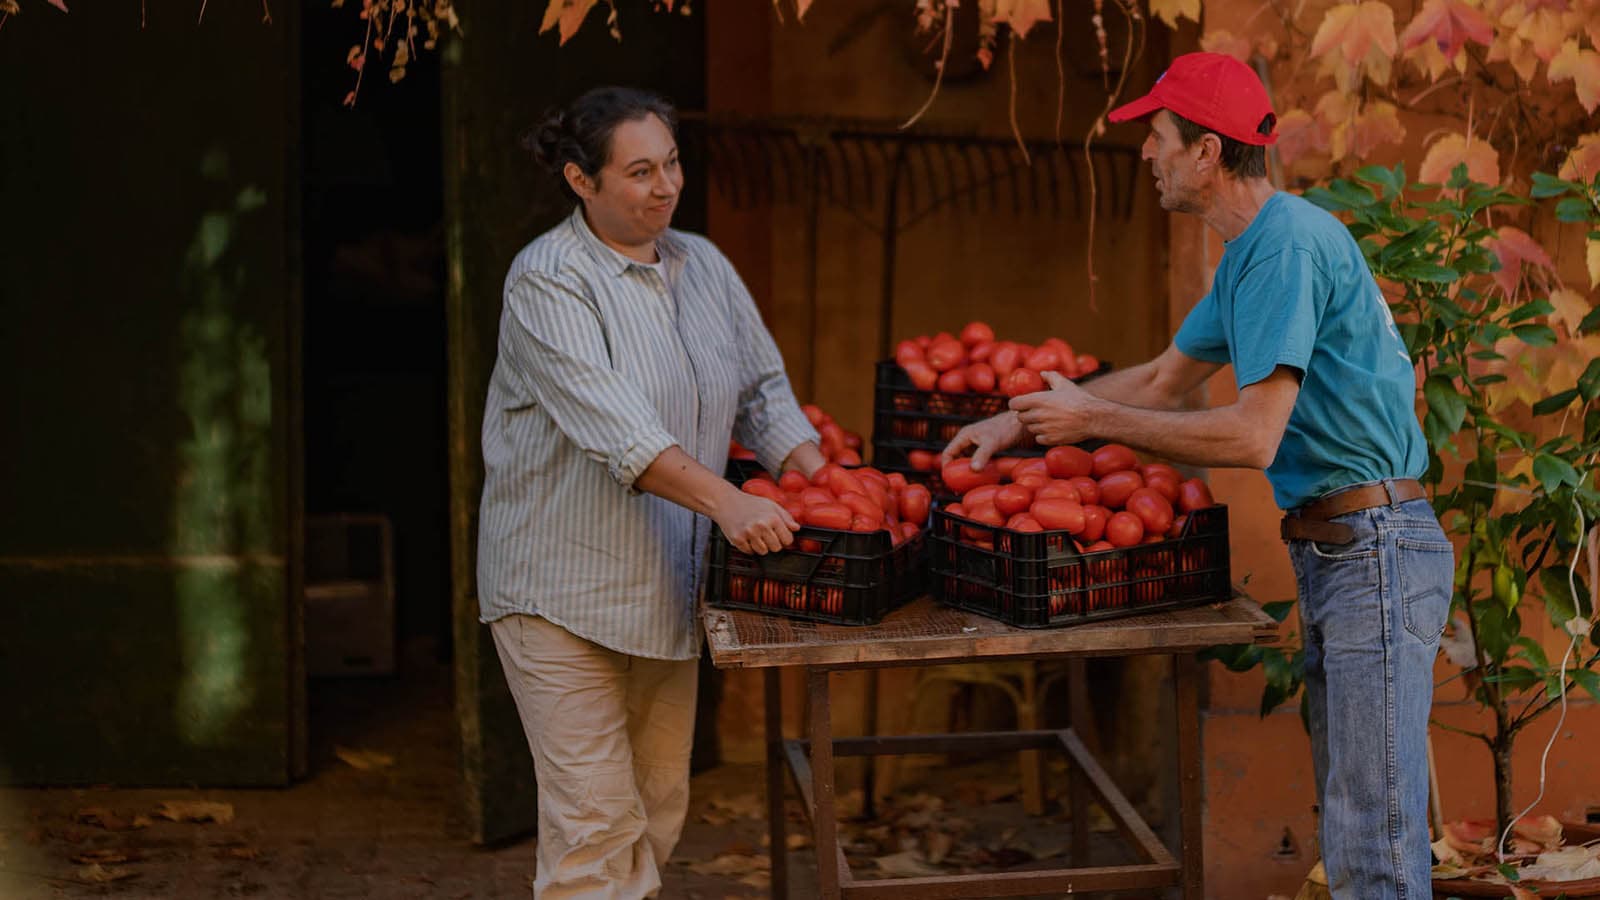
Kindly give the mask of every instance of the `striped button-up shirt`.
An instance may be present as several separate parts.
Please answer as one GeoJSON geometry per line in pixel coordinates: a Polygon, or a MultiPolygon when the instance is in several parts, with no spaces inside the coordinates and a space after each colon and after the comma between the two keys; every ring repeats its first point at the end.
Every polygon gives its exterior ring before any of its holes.
{"type": "Polygon", "coordinates": [[[633,483],[659,454],[674,444],[718,474],[725,466],[730,436],[754,451],[765,467],[775,472],[793,448],[818,437],[795,400],[779,353],[747,290],[728,260],[705,237],[669,230],[656,243],[662,266],[640,265],[605,245],[588,226],[580,210],[521,250],[506,278],[496,362],[487,397],[482,439],[486,475],[479,520],[478,583],[481,618],[487,622],[517,613],[541,616],[585,639],[630,655],[667,659],[693,659],[700,651],[694,607],[702,582],[709,521],[688,509],[635,488],[633,483]]]}

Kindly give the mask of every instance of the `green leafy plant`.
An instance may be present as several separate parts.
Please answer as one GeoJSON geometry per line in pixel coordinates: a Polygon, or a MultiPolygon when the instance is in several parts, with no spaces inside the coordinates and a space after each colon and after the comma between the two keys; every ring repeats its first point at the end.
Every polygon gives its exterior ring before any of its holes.
{"type": "MultiPolygon", "coordinates": [[[[1306,198],[1343,217],[1387,296],[1393,319],[1420,374],[1422,424],[1430,452],[1426,483],[1434,508],[1458,549],[1451,630],[1443,642],[1473,698],[1493,713],[1493,726],[1483,731],[1454,729],[1483,741],[1492,753],[1500,834],[1512,818],[1512,752],[1518,735],[1576,688],[1600,701],[1600,630],[1593,626],[1592,600],[1583,576],[1593,577],[1593,562],[1581,562],[1586,530],[1600,512],[1595,472],[1600,471],[1600,341],[1600,310],[1591,310],[1581,294],[1557,287],[1546,255],[1525,233],[1500,223],[1538,200],[1559,198],[1555,213],[1562,221],[1600,224],[1600,184],[1536,175],[1531,198],[1472,181],[1461,164],[1444,185],[1407,184],[1404,167],[1370,167],[1307,192],[1306,198]],[[1525,617],[1539,615],[1528,599],[1537,598],[1554,626],[1572,640],[1569,654],[1554,660],[1524,626],[1525,617]]],[[[1300,692],[1304,655],[1292,646],[1270,648],[1217,647],[1210,655],[1238,672],[1261,665],[1267,677],[1262,714],[1300,692]]],[[[1287,601],[1269,611],[1281,621],[1288,616],[1287,601]]]]}

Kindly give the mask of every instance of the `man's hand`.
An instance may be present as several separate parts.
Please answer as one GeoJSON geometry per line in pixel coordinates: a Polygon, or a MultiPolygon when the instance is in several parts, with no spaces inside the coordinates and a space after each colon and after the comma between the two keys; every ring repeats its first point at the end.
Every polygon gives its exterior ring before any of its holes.
{"type": "Polygon", "coordinates": [[[783,506],[767,498],[746,493],[729,484],[730,491],[726,492],[711,516],[733,546],[742,552],[760,555],[781,550],[793,543],[793,534],[800,526],[783,506]]]}
{"type": "Polygon", "coordinates": [[[941,455],[941,462],[947,463],[965,453],[969,448],[973,449],[971,468],[976,471],[981,470],[995,453],[1029,442],[1027,430],[1021,425],[1015,412],[1005,412],[998,415],[964,427],[956,434],[941,455]]]}
{"type": "Polygon", "coordinates": [[[1042,376],[1051,390],[1014,397],[1008,405],[1018,416],[1020,423],[1038,444],[1053,446],[1079,442],[1093,436],[1091,432],[1095,408],[1102,402],[1066,378],[1054,372],[1043,372],[1042,376]]]}

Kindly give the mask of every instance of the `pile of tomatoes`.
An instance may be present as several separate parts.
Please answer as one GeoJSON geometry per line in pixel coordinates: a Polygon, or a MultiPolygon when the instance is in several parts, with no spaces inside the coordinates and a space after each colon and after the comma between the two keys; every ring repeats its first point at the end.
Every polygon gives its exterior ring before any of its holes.
{"type": "MultiPolygon", "coordinates": [[[[765,472],[743,483],[742,491],[773,500],[784,506],[795,520],[805,526],[862,533],[886,531],[895,547],[915,537],[926,525],[932,501],[930,490],[922,484],[909,483],[900,473],[884,473],[871,467],[846,468],[834,462],[819,468],[809,480],[797,471],[785,472],[777,481],[765,472]]],[[[821,552],[817,542],[801,538],[796,548],[810,552],[821,552]]]]}
{"type": "Polygon", "coordinates": [[[1051,336],[1037,345],[1010,341],[997,341],[993,329],[982,321],[972,321],[963,328],[958,337],[947,332],[901,341],[896,349],[895,359],[918,390],[952,393],[1001,394],[1009,398],[1046,389],[1041,372],[1054,371],[1068,378],[1081,378],[1098,370],[1102,365],[1094,355],[1076,353],[1066,341],[1051,336]]]}
{"type": "MultiPolygon", "coordinates": [[[[836,422],[832,416],[814,404],[802,404],[801,410],[819,434],[819,447],[826,461],[843,466],[858,466],[862,464],[860,452],[864,441],[860,434],[846,430],[836,422]]],[[[754,452],[734,441],[730,443],[729,459],[752,461],[757,460],[754,452]]]]}
{"type": "MultiPolygon", "coordinates": [[[[944,509],[947,514],[978,524],[1025,533],[1065,531],[1080,551],[1090,553],[1162,541],[1183,535],[1189,513],[1215,505],[1207,485],[1198,479],[1184,479],[1174,468],[1163,463],[1141,463],[1131,448],[1109,443],[1092,452],[1073,446],[1052,447],[1043,458],[998,457],[980,471],[973,471],[969,457],[945,463],[939,475],[946,487],[962,498],[944,509]]],[[[993,530],[966,527],[961,529],[962,541],[993,550],[993,530]]]]}

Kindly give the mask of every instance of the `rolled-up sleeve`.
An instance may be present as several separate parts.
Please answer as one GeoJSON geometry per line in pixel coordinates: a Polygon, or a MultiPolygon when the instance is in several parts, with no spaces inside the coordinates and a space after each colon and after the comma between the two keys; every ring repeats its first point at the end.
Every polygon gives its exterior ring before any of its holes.
{"type": "Polygon", "coordinates": [[[506,294],[499,350],[535,401],[545,410],[563,434],[595,461],[606,465],[611,478],[628,489],[661,452],[679,443],[661,423],[651,403],[612,366],[598,311],[577,292],[550,275],[529,272],[511,284],[506,294]]]}
{"type": "Polygon", "coordinates": [[[720,261],[727,281],[740,359],[742,385],[733,434],[735,440],[755,453],[762,466],[772,472],[777,472],[791,452],[801,444],[818,441],[818,434],[800,408],[786,374],[782,357],[749,292],[730,263],[723,257],[720,261]]]}

